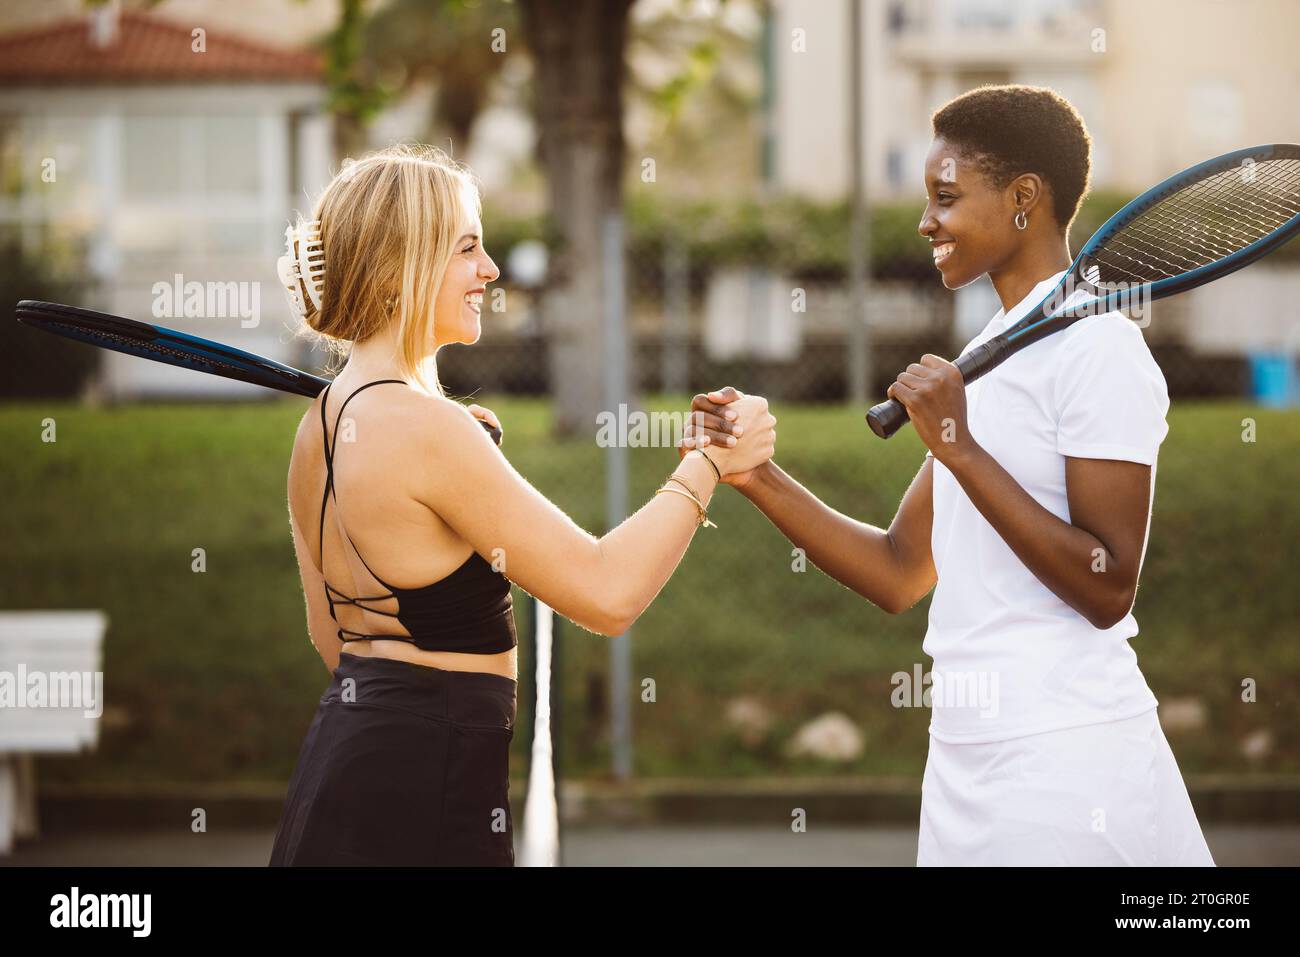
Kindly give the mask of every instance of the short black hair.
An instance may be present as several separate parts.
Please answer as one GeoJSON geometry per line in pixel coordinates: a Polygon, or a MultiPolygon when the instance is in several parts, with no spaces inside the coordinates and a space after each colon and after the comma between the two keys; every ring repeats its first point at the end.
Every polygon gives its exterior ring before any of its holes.
{"type": "Polygon", "coordinates": [[[1091,138],[1079,113],[1066,99],[1050,88],[1021,85],[981,86],[956,97],[935,111],[931,118],[934,135],[951,143],[968,156],[996,188],[1004,188],[1018,175],[1035,172],[1051,187],[1055,217],[1062,229],[1070,226],[1089,187],[1091,167],[1091,138]]]}

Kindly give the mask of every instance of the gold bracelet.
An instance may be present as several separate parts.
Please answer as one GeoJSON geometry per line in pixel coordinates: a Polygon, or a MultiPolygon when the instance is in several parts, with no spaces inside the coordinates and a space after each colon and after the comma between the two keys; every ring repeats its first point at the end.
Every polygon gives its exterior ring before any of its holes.
{"type": "Polygon", "coordinates": [[[708,519],[706,510],[701,502],[687,486],[679,480],[671,478],[666,481],[676,481],[689,490],[685,491],[665,485],[657,490],[655,495],[665,492],[673,492],[691,500],[697,509],[697,526],[712,527],[716,529],[717,525],[708,519]]]}
{"type": "Polygon", "coordinates": [[[692,487],[682,479],[673,474],[664,481],[669,482],[675,482],[681,486],[697,503],[702,509],[704,508],[702,500],[692,487]]]}
{"type": "Polygon", "coordinates": [[[700,512],[707,517],[707,511],[701,499],[689,485],[675,476],[671,476],[664,482],[676,482],[695,503],[700,512]]]}
{"type": "Polygon", "coordinates": [[[711,527],[716,528],[716,524],[707,518],[707,513],[699,501],[685,491],[665,485],[656,491],[655,495],[665,492],[672,492],[687,498],[693,502],[697,509],[697,526],[711,527]]]}
{"type": "Polygon", "coordinates": [[[683,487],[687,492],[700,510],[701,518],[700,524],[709,527],[717,528],[716,524],[708,520],[707,509],[704,505],[699,495],[684,481],[674,475],[670,475],[666,482],[675,482],[683,487]]]}
{"type": "Polygon", "coordinates": [[[698,448],[694,451],[699,451],[700,453],[706,460],[712,469],[715,475],[716,481],[720,483],[722,478],[720,471],[716,465],[708,455],[703,448],[698,448]]]}

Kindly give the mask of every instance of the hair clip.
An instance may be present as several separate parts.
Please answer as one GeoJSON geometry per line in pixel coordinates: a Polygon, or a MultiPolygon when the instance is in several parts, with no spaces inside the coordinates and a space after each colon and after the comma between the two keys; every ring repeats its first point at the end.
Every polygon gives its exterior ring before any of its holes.
{"type": "Polygon", "coordinates": [[[321,309],[324,269],[324,255],[319,219],[288,226],[286,230],[286,254],[277,260],[277,271],[279,278],[287,293],[291,306],[299,318],[306,318],[308,311],[308,299],[317,311],[321,309]]]}

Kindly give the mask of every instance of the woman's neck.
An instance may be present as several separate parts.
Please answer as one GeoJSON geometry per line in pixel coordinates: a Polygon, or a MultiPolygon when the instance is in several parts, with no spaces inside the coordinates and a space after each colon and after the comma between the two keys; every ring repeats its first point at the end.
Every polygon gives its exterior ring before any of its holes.
{"type": "Polygon", "coordinates": [[[996,271],[989,271],[990,279],[1003,306],[1004,314],[1008,313],[1026,297],[1038,283],[1068,268],[1071,262],[1066,236],[1053,234],[1024,244],[1014,257],[996,271]]]}
{"type": "MultiPolygon", "coordinates": [[[[353,344],[346,363],[337,378],[358,383],[383,379],[396,379],[407,381],[410,377],[402,374],[397,359],[398,350],[395,336],[391,334],[379,334],[353,344]]],[[[435,358],[431,355],[424,361],[428,377],[436,376],[435,358]]]]}

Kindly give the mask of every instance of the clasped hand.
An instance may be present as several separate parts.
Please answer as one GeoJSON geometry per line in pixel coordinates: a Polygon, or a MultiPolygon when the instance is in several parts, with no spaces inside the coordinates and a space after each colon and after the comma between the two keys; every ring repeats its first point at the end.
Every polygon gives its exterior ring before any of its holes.
{"type": "Polygon", "coordinates": [[[769,412],[767,400],[760,396],[746,395],[731,387],[726,387],[720,390],[695,396],[679,450],[681,456],[695,448],[705,449],[721,473],[723,483],[740,488],[751,479],[755,469],[769,461],[774,454],[776,417],[769,412]]]}

